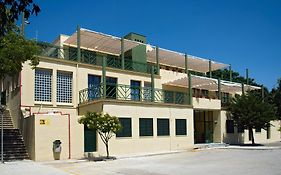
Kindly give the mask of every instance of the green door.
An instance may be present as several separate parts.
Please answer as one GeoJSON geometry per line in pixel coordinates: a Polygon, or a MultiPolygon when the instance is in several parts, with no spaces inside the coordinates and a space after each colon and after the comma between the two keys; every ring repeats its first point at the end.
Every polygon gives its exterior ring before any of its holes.
{"type": "Polygon", "coordinates": [[[88,129],[86,125],[84,125],[84,152],[95,152],[97,150],[96,147],[96,131],[88,129]]]}

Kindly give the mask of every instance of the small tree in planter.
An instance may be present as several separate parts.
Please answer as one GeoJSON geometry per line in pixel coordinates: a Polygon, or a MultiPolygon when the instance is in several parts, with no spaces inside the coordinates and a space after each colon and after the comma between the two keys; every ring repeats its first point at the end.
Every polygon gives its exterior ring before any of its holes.
{"type": "Polygon", "coordinates": [[[106,146],[107,158],[109,158],[109,141],[121,128],[121,124],[119,120],[116,116],[112,116],[106,113],[105,114],[103,113],[89,112],[84,116],[82,117],[77,121],[81,124],[88,125],[86,126],[90,129],[96,130],[98,133],[101,139],[105,145],[106,146]]]}

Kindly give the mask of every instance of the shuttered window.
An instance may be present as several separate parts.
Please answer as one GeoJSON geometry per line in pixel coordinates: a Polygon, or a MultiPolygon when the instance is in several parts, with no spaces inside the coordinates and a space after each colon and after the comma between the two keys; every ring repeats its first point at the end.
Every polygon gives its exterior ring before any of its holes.
{"type": "Polygon", "coordinates": [[[176,119],[176,135],[187,135],[187,132],[186,119],[176,119]]]}
{"type": "Polygon", "coordinates": [[[139,132],[140,136],[153,136],[153,119],[151,118],[140,118],[139,121],[139,132]]]}
{"type": "Polygon", "coordinates": [[[119,137],[132,137],[132,131],[131,122],[131,118],[119,118],[120,124],[121,122],[122,129],[116,133],[116,136],[119,137]]]}
{"type": "Polygon", "coordinates": [[[157,119],[157,135],[160,136],[168,136],[170,135],[169,120],[170,119],[157,119]]]}

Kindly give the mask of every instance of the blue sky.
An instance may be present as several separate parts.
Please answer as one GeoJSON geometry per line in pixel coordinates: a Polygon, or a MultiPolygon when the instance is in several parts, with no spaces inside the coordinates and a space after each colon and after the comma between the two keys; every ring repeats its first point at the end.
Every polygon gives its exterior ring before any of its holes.
{"type": "Polygon", "coordinates": [[[270,88],[275,86],[278,78],[281,78],[281,0],[153,0],[113,0],[99,1],[91,0],[85,1],[81,0],[76,2],[67,0],[50,1],[36,0],[41,9],[39,16],[30,18],[30,24],[26,28],[26,36],[29,38],[35,38],[37,32],[38,40],[45,41],[52,41],[60,34],[70,34],[74,32],[78,23],[81,27],[109,34],[119,36],[123,36],[130,32],[135,32],[147,36],[148,43],[161,47],[209,59],[232,65],[233,70],[238,71],[241,75],[245,75],[245,69],[249,67],[250,77],[270,88]]]}

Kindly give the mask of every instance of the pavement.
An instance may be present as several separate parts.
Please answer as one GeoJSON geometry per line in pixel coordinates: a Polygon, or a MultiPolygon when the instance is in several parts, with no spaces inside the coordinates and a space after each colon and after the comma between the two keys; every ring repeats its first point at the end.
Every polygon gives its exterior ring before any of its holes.
{"type": "Polygon", "coordinates": [[[235,175],[239,174],[248,175],[281,175],[281,168],[280,164],[281,160],[281,149],[275,149],[277,147],[281,146],[281,142],[276,145],[269,145],[263,147],[274,147],[274,149],[247,149],[241,147],[241,149],[205,149],[186,152],[181,152],[151,156],[144,156],[124,158],[111,161],[93,162],[77,160],[42,162],[25,161],[15,162],[10,162],[0,165],[0,175],[17,175],[19,174],[24,175],[39,175],[64,175],[68,174],[77,175],[139,175],[181,175],[194,174],[199,175],[203,174],[214,175],[235,175]]]}

